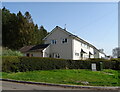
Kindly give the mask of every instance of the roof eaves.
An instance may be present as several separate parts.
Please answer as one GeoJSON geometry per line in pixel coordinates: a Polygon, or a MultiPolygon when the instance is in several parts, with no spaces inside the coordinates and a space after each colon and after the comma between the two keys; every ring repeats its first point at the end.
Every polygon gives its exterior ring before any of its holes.
{"type": "Polygon", "coordinates": [[[36,45],[33,45],[29,46],[25,46],[20,49],[18,50],[23,53],[29,51],[31,48],[35,46],[36,45]]]}
{"type": "Polygon", "coordinates": [[[50,35],[53,33],[56,28],[62,30],[68,34],[70,36],[68,37],[73,37],[73,38],[83,42],[84,43],[90,46],[99,51],[96,47],[84,40],[75,35],[74,35],[66,30],[67,29],[62,29],[61,27],[57,26],[43,39],[44,40],[50,35]]]}

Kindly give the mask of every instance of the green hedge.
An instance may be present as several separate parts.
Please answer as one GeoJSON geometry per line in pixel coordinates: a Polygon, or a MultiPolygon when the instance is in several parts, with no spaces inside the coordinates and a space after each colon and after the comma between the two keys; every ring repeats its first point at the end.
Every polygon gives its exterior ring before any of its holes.
{"type": "Polygon", "coordinates": [[[18,65],[20,62],[19,57],[15,56],[6,56],[2,57],[2,71],[9,72],[17,72],[19,69],[18,65]]]}
{"type": "Polygon", "coordinates": [[[107,60],[101,59],[96,59],[80,60],[73,60],[59,59],[49,58],[33,57],[24,57],[18,56],[20,57],[14,56],[5,56],[3,57],[2,58],[2,71],[5,72],[23,72],[27,71],[42,70],[46,70],[61,69],[91,69],[91,63],[96,63],[97,67],[97,70],[100,70],[100,62],[104,63],[102,64],[104,69],[113,69],[120,70],[120,59],[107,60]]]}

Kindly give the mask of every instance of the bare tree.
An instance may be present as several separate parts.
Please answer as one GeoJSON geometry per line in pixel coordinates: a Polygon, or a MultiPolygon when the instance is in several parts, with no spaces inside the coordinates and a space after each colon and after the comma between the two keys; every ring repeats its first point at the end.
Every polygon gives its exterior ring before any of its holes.
{"type": "Polygon", "coordinates": [[[113,49],[112,53],[114,58],[120,58],[120,47],[117,47],[113,49]]]}

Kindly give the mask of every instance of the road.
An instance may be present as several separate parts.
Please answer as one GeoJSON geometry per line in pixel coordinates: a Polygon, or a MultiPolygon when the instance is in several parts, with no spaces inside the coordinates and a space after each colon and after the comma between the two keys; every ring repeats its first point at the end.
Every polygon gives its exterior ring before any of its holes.
{"type": "Polygon", "coordinates": [[[4,81],[0,81],[0,84],[1,84],[3,85],[0,85],[0,87],[1,88],[2,86],[2,90],[89,90],[91,89],[79,88],[67,88],[55,86],[51,86],[41,85],[27,84],[21,83],[10,82],[4,81]]]}

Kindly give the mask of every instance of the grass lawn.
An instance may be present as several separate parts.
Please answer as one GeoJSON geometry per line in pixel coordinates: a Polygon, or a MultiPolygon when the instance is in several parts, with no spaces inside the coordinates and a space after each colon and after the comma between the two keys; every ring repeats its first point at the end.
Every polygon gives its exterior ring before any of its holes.
{"type": "Polygon", "coordinates": [[[8,79],[22,80],[27,81],[42,82],[51,83],[64,84],[68,84],[81,85],[98,86],[120,86],[119,82],[118,71],[114,70],[108,69],[101,71],[94,71],[82,69],[73,69],[69,70],[70,69],[66,70],[49,70],[33,71],[25,72],[11,73],[7,73],[3,72],[2,75],[3,78],[8,79]]]}

